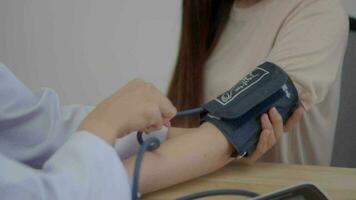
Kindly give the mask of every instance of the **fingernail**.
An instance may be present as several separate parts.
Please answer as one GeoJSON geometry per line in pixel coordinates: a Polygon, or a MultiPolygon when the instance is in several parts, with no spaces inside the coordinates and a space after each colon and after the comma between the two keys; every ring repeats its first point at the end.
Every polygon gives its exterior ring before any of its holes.
{"type": "Polygon", "coordinates": [[[265,124],[266,122],[269,127],[271,123],[270,122],[269,116],[266,114],[264,114],[264,118],[265,124]]]}
{"type": "Polygon", "coordinates": [[[268,120],[268,116],[265,112],[262,117],[266,120],[268,120]]]}
{"type": "Polygon", "coordinates": [[[272,109],[274,113],[275,111],[277,114],[278,110],[275,108],[277,107],[273,107],[272,109]]]}

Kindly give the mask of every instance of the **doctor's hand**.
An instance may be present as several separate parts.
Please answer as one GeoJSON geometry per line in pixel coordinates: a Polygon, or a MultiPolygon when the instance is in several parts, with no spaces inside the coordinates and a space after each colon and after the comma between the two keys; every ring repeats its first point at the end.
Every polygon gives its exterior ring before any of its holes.
{"type": "Polygon", "coordinates": [[[284,125],[282,118],[276,108],[272,108],[266,113],[261,116],[262,131],[255,151],[250,155],[241,159],[240,162],[247,164],[251,164],[255,162],[260,158],[270,149],[274,146],[284,133],[291,131],[294,126],[299,122],[305,110],[303,106],[299,106],[294,112],[284,125]]]}
{"type": "Polygon", "coordinates": [[[111,96],[100,103],[96,107],[82,122],[78,130],[86,130],[99,136],[110,144],[114,144],[115,140],[120,137],[124,136],[134,131],[143,131],[147,133],[161,129],[162,125],[170,126],[170,121],[176,114],[177,110],[168,99],[168,98],[161,94],[158,89],[151,84],[138,79],[131,81],[111,96]]]}

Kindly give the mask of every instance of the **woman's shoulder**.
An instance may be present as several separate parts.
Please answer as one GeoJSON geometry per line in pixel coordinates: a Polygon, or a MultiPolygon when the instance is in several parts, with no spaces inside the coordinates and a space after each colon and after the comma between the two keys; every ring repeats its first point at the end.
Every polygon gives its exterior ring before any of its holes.
{"type": "Polygon", "coordinates": [[[307,25],[313,24],[314,29],[316,32],[321,31],[326,31],[330,33],[322,33],[330,36],[340,34],[345,35],[349,29],[349,25],[348,16],[340,0],[295,0],[291,1],[281,0],[262,0],[261,2],[265,1],[266,7],[269,13],[268,16],[272,16],[273,20],[278,20],[280,24],[280,29],[286,29],[288,30],[298,28],[302,28],[307,25]]]}
{"type": "Polygon", "coordinates": [[[299,7],[305,7],[322,8],[326,8],[344,12],[343,11],[343,8],[341,0],[295,0],[291,1],[281,0],[260,0],[257,4],[267,4],[277,8],[277,7],[282,8],[280,7],[291,9],[296,9],[299,7]]]}
{"type": "Polygon", "coordinates": [[[348,18],[340,0],[293,0],[289,1],[283,0],[261,0],[253,5],[245,8],[239,7],[237,3],[233,10],[233,17],[238,18],[247,18],[246,16],[251,16],[248,18],[253,19],[260,18],[266,23],[277,24],[285,24],[292,20],[292,21],[299,20],[304,20],[314,16],[321,18],[323,23],[330,23],[336,22],[340,25],[341,24],[348,24],[348,18]],[[333,21],[324,22],[323,19],[325,20],[328,18],[333,21]]]}
{"type": "Polygon", "coordinates": [[[271,0],[275,4],[274,6],[280,9],[287,8],[289,14],[285,17],[291,18],[296,17],[300,17],[317,16],[315,15],[332,18],[334,20],[340,20],[342,22],[347,22],[348,18],[345,9],[344,9],[340,0],[296,0],[292,1],[278,0],[271,0]],[[280,3],[280,6],[276,5],[280,3]]]}
{"type": "MultiPolygon", "coordinates": [[[[320,23],[328,23],[328,26],[342,26],[344,27],[348,25],[348,17],[345,10],[342,5],[341,0],[293,0],[289,1],[283,0],[261,0],[249,8],[245,9],[239,9],[240,12],[244,13],[248,13],[250,12],[263,14],[259,16],[266,22],[273,24],[278,23],[283,25],[288,23],[290,21],[302,21],[310,19],[314,17],[319,18],[320,23]]],[[[258,15],[254,15],[255,18],[258,15]]]]}

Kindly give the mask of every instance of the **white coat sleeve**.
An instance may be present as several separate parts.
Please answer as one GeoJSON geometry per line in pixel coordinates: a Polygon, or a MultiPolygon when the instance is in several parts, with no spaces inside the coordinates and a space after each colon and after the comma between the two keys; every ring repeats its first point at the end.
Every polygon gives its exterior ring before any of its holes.
{"type": "Polygon", "coordinates": [[[75,132],[80,122],[92,108],[88,107],[78,106],[61,107],[57,96],[51,89],[44,89],[33,92],[18,80],[5,66],[0,64],[0,199],[64,199],[68,200],[75,199],[130,199],[130,188],[126,170],[113,148],[93,134],[86,132],[75,132]]]}
{"type": "Polygon", "coordinates": [[[0,64],[0,152],[7,157],[23,163],[35,168],[41,168],[44,162],[60,147],[61,147],[76,130],[81,122],[93,107],[76,105],[72,106],[61,106],[57,95],[52,89],[42,89],[34,91],[29,90],[26,86],[13,75],[4,65],[0,64]]]}
{"type": "MultiPolygon", "coordinates": [[[[35,168],[41,168],[43,164],[78,128],[81,122],[94,107],[90,106],[79,105],[61,106],[57,95],[52,89],[44,88],[33,92],[29,89],[11,73],[6,66],[0,64],[0,152],[10,158],[35,168]]],[[[115,147],[117,152],[121,159],[125,159],[133,155],[138,151],[139,145],[136,139],[135,132],[117,140],[115,147]]],[[[148,137],[158,137],[162,143],[166,139],[167,133],[167,127],[152,134],[148,137]]]]}
{"type": "Polygon", "coordinates": [[[35,169],[0,154],[0,199],[23,200],[21,199],[34,200],[96,200],[103,199],[107,200],[116,199],[121,199],[123,200],[130,199],[130,187],[126,171],[123,165],[119,159],[114,149],[99,138],[93,134],[86,132],[79,132],[72,135],[64,145],[44,164],[42,170],[35,169]]]}

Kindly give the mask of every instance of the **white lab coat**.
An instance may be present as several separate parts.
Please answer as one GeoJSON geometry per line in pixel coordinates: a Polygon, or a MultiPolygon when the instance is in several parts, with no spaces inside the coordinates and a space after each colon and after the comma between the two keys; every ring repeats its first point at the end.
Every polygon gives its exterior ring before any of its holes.
{"type": "MultiPolygon", "coordinates": [[[[116,150],[95,135],[85,131],[75,132],[81,121],[93,108],[88,106],[82,106],[78,105],[61,107],[56,93],[48,88],[32,92],[13,75],[4,65],[0,64],[0,199],[21,200],[25,199],[30,200],[34,199],[39,200],[50,199],[57,200],[69,200],[130,199],[130,181],[121,160],[131,157],[137,150],[138,146],[134,133],[116,142],[116,150]]],[[[162,142],[165,138],[167,130],[164,129],[154,134],[159,137],[162,142]]]]}

